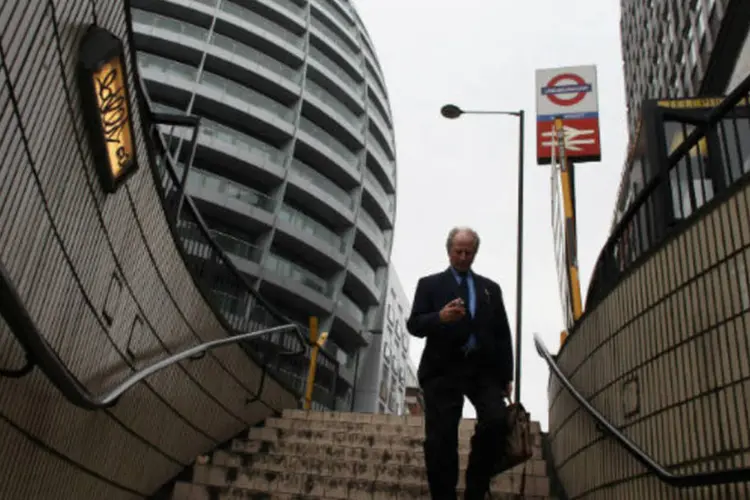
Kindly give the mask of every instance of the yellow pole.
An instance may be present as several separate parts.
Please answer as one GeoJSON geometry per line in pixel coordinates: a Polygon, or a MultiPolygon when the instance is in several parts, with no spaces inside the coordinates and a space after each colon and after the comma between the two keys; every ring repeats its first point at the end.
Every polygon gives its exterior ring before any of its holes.
{"type": "MultiPolygon", "coordinates": [[[[577,321],[582,316],[582,299],[580,287],[580,281],[577,260],[574,254],[577,246],[575,230],[575,216],[573,202],[573,189],[570,172],[573,166],[565,154],[564,149],[564,139],[558,143],[561,150],[561,176],[560,180],[562,189],[564,217],[566,222],[565,226],[567,254],[567,260],[569,275],[569,282],[574,321],[577,321]]],[[[563,123],[561,119],[555,119],[555,127],[558,133],[558,139],[564,137],[562,133],[563,123]]]]}
{"type": "Polygon", "coordinates": [[[305,396],[304,409],[309,411],[311,408],[312,399],[315,375],[317,363],[317,359],[319,347],[317,343],[318,337],[318,318],[313,316],[309,317],[309,326],[311,349],[310,362],[305,396]]]}

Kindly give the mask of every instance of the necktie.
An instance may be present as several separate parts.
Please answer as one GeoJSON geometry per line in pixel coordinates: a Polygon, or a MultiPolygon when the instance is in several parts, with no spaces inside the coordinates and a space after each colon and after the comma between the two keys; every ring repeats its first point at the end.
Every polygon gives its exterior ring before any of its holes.
{"type": "MultiPolygon", "coordinates": [[[[464,305],[466,312],[465,318],[468,319],[472,318],[469,294],[468,273],[461,273],[458,289],[458,296],[464,301],[464,305]]],[[[472,332],[463,348],[464,353],[468,354],[476,348],[476,339],[474,333],[472,332]]]]}
{"type": "Polygon", "coordinates": [[[460,274],[460,280],[458,290],[458,296],[463,300],[466,311],[470,316],[470,307],[469,292],[467,274],[460,274]]]}

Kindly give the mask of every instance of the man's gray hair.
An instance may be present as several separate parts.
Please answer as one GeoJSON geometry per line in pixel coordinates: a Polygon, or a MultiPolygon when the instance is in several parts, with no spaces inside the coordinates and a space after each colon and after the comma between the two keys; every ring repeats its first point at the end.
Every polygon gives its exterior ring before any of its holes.
{"type": "Polygon", "coordinates": [[[475,243],[474,248],[475,252],[478,251],[479,246],[480,242],[480,237],[476,231],[469,227],[461,226],[463,227],[455,227],[451,229],[448,235],[446,242],[446,251],[450,252],[455,236],[460,232],[467,232],[472,236],[475,243]]]}

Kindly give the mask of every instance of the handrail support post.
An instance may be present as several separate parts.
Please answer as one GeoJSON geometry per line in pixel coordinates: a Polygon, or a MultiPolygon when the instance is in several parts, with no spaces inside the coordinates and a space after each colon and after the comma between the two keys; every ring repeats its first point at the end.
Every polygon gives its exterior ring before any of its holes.
{"type": "Polygon", "coordinates": [[[319,335],[318,330],[318,318],[312,315],[309,319],[309,339],[311,350],[308,375],[305,394],[304,407],[305,410],[310,410],[312,406],[312,401],[317,364],[318,352],[325,342],[327,335],[325,332],[319,335]]]}

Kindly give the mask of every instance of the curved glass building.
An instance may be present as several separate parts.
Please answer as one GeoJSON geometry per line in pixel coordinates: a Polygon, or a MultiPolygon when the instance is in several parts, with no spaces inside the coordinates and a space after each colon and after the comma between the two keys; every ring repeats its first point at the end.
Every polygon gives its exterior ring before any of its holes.
{"type": "MultiPolygon", "coordinates": [[[[202,123],[187,182],[188,189],[217,240],[264,295],[292,318],[305,323],[310,314],[319,316],[322,330],[330,331],[327,349],[341,361],[340,402],[348,407],[354,375],[354,354],[365,342],[382,300],[390,257],[396,205],[396,164],[393,125],[382,73],[366,31],[349,0],[142,0],[132,2],[133,25],[140,69],[156,111],[201,116],[202,123]]],[[[190,130],[168,129],[172,151],[183,165],[191,158],[190,130]]],[[[231,309],[233,297],[227,296],[227,308],[231,309]]]]}

